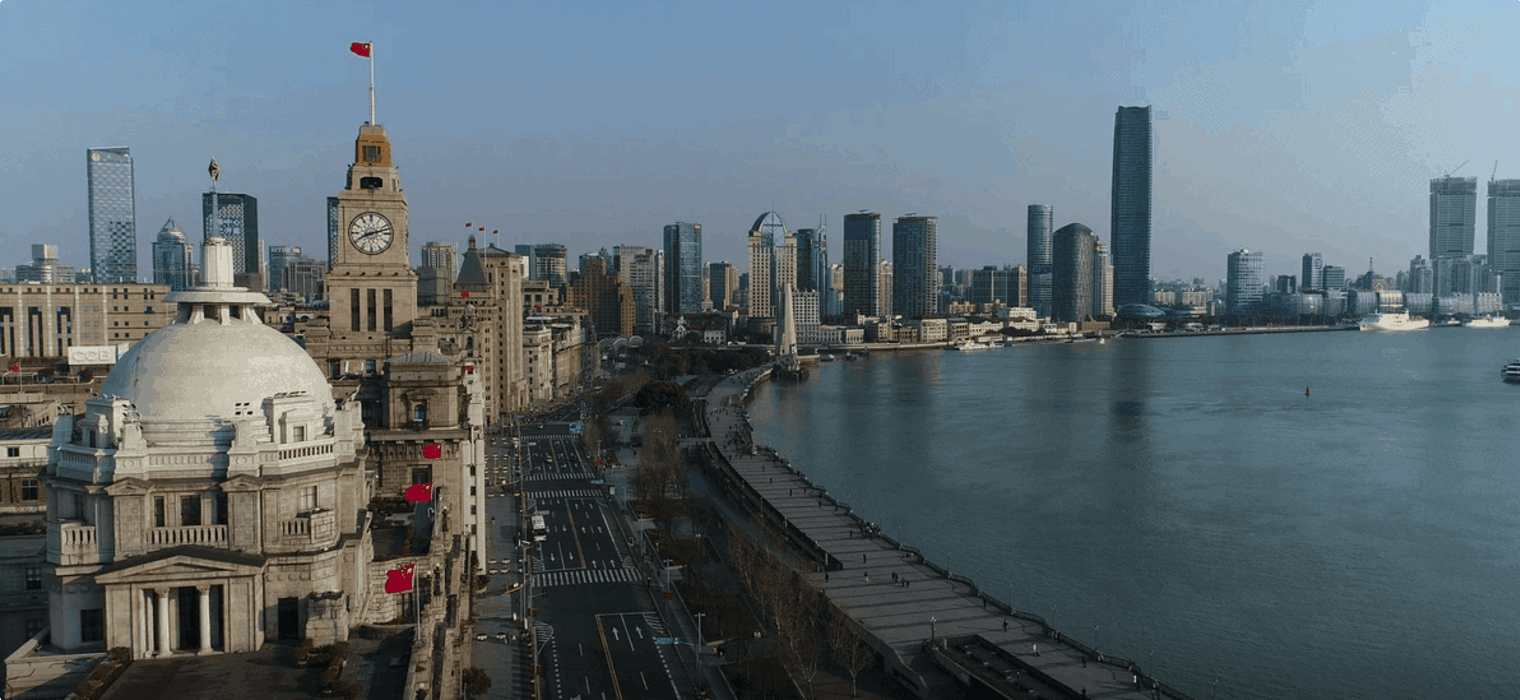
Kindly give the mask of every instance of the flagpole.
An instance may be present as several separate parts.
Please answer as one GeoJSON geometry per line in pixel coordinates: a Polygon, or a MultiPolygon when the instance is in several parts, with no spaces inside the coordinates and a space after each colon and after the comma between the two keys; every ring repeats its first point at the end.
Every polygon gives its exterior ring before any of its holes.
{"type": "Polygon", "coordinates": [[[377,125],[375,117],[375,82],[374,59],[374,53],[373,42],[370,42],[369,47],[370,79],[370,113],[371,117],[370,122],[371,125],[377,125]]]}

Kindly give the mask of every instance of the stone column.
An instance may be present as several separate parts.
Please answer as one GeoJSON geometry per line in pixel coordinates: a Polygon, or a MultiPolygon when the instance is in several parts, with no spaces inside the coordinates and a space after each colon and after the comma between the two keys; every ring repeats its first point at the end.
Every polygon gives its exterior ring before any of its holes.
{"type": "Polygon", "coordinates": [[[210,585],[202,584],[196,587],[199,595],[200,653],[205,654],[212,652],[210,616],[210,585]]]}
{"type": "Polygon", "coordinates": [[[171,646],[169,640],[169,625],[168,604],[170,589],[166,588],[154,588],[157,605],[158,656],[168,656],[171,652],[171,646]]]}

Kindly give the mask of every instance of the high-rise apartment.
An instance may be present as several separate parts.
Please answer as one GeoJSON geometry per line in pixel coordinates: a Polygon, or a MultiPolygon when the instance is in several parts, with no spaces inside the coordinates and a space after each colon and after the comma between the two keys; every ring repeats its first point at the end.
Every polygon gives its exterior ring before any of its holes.
{"type": "Polygon", "coordinates": [[[1152,184],[1152,139],[1151,108],[1147,107],[1120,107],[1116,115],[1114,134],[1111,209],[1111,234],[1115,272],[1114,303],[1118,306],[1149,303],[1152,184]]]}
{"type": "MultiPolygon", "coordinates": [[[[1264,272],[1262,253],[1243,249],[1229,254],[1227,260],[1227,285],[1225,303],[1226,315],[1247,315],[1259,313],[1263,296],[1264,272]]],[[[1344,270],[1342,269],[1342,285],[1344,285],[1344,270]]]]}
{"type": "Polygon", "coordinates": [[[659,326],[659,319],[663,317],[664,271],[664,255],[657,248],[648,246],[616,246],[613,253],[618,262],[618,277],[630,285],[635,302],[635,333],[653,334],[659,326]]]}
{"type": "Polygon", "coordinates": [[[566,245],[554,243],[535,244],[532,248],[532,279],[548,281],[551,288],[561,289],[568,283],[568,266],[566,245]]]}
{"type": "Polygon", "coordinates": [[[1089,227],[1074,222],[1054,232],[1052,244],[1052,318],[1058,321],[1084,321],[1093,315],[1093,267],[1097,240],[1089,227]]]}
{"type": "Polygon", "coordinates": [[[844,277],[843,302],[843,314],[850,315],[879,316],[882,312],[880,301],[881,293],[878,265],[880,253],[881,217],[878,213],[862,212],[845,216],[843,237],[844,245],[842,264],[844,277]]]}
{"type": "Polygon", "coordinates": [[[1035,204],[1028,206],[1027,239],[1027,259],[1031,305],[1041,317],[1049,317],[1051,310],[1051,282],[1053,215],[1052,207],[1048,205],[1035,204]]]}
{"type": "Polygon", "coordinates": [[[1505,305],[1520,303],[1520,180],[1493,180],[1488,183],[1488,204],[1487,208],[1488,226],[1488,260],[1493,273],[1501,276],[1501,287],[1502,300],[1505,305]]]}
{"type": "Polygon", "coordinates": [[[1323,272],[1323,262],[1321,252],[1305,253],[1302,259],[1302,267],[1299,279],[1301,283],[1300,288],[1306,292],[1324,289],[1323,272]]]}
{"type": "Polygon", "coordinates": [[[664,250],[667,269],[665,277],[665,294],[666,314],[671,315],[700,313],[702,309],[702,224],[678,222],[664,227],[664,250]]]}
{"type": "Polygon", "coordinates": [[[1095,239],[1094,243],[1092,276],[1093,288],[1093,315],[1098,318],[1111,318],[1114,314],[1113,296],[1114,270],[1106,244],[1095,239]]]}
{"type": "Polygon", "coordinates": [[[1473,255],[1474,251],[1477,191],[1476,178],[1445,177],[1430,180],[1430,258],[1434,260],[1445,257],[1460,257],[1473,255]]]}
{"type": "Polygon", "coordinates": [[[880,297],[878,302],[881,315],[890,318],[896,314],[893,304],[894,300],[893,288],[894,284],[894,272],[892,262],[883,259],[878,261],[877,272],[879,279],[878,286],[880,297]]]}
{"type": "Polygon", "coordinates": [[[87,170],[90,229],[90,259],[93,281],[98,284],[135,283],[137,274],[137,257],[135,219],[135,181],[133,161],[128,147],[87,149],[87,170]]]}
{"type": "Polygon", "coordinates": [[[459,254],[455,243],[431,241],[424,244],[421,249],[421,266],[437,270],[440,279],[445,279],[451,288],[456,274],[459,254]]]}
{"type": "Polygon", "coordinates": [[[203,196],[203,242],[219,236],[225,239],[232,247],[234,275],[262,274],[266,272],[261,265],[263,251],[259,234],[257,201],[255,197],[245,194],[217,192],[205,192],[203,196]],[[216,206],[217,222],[213,224],[213,206],[216,206]]]}
{"type": "Polygon", "coordinates": [[[937,314],[940,272],[937,263],[937,234],[936,217],[908,215],[897,219],[893,226],[893,311],[907,319],[920,319],[937,314]]]}
{"type": "Polygon", "coordinates": [[[776,268],[776,241],[784,239],[788,231],[781,217],[775,211],[769,211],[757,217],[748,234],[747,244],[749,255],[748,315],[754,317],[774,317],[774,291],[777,283],[776,268]]]}
{"type": "Polygon", "coordinates": [[[153,284],[167,285],[171,291],[182,291],[195,286],[194,263],[193,249],[172,216],[165,222],[152,246],[154,278],[153,284]]]}

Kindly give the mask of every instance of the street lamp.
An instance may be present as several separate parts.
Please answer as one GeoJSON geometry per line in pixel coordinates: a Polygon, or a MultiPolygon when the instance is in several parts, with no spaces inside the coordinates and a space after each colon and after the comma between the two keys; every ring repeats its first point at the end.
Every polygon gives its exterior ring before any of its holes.
{"type": "Polygon", "coordinates": [[[937,618],[932,615],[930,619],[931,629],[931,642],[936,636],[936,632],[935,625],[936,627],[937,618]]]}
{"type": "Polygon", "coordinates": [[[702,625],[702,619],[705,617],[706,613],[702,612],[698,612],[694,614],[697,622],[697,644],[696,653],[700,656],[702,645],[703,632],[702,625]]]}

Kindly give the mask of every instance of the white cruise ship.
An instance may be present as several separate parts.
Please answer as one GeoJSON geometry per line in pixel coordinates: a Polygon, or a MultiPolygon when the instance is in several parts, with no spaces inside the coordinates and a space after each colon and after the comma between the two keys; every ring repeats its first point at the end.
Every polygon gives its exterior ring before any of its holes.
{"type": "Polygon", "coordinates": [[[1493,315],[1472,319],[1463,324],[1465,328],[1506,328],[1510,326],[1511,322],[1507,317],[1493,315]]]}
{"type": "Polygon", "coordinates": [[[976,341],[964,341],[949,348],[958,351],[969,351],[991,349],[994,345],[983,343],[976,341]]]}
{"type": "Polygon", "coordinates": [[[1374,313],[1363,317],[1360,322],[1360,331],[1402,331],[1426,329],[1430,326],[1430,320],[1411,316],[1405,310],[1396,312],[1388,312],[1374,313]]]}

